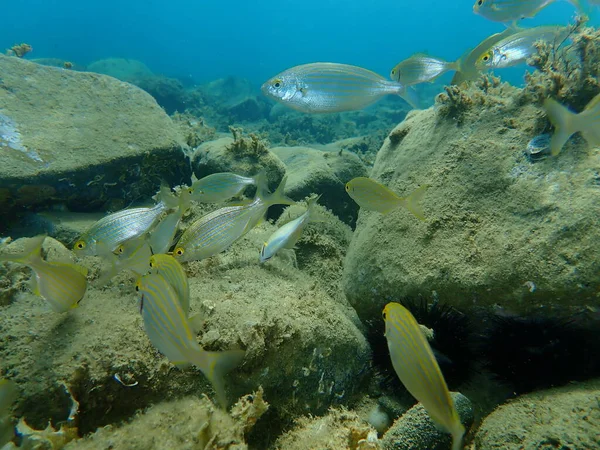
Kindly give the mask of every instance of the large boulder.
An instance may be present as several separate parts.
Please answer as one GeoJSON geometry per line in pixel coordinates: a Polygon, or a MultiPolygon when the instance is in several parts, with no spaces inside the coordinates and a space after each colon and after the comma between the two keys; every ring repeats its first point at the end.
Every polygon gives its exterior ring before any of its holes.
{"type": "Polygon", "coordinates": [[[286,186],[286,193],[296,201],[314,193],[322,195],[319,203],[330,209],[345,223],[354,226],[358,212],[358,205],[345,193],[345,184],[353,178],[361,176],[367,176],[367,170],[365,166],[356,154],[342,150],[334,152],[320,150],[313,148],[296,146],[298,147],[275,147],[270,150],[282,160],[285,165],[288,178],[286,186]]]}
{"type": "Polygon", "coordinates": [[[505,85],[484,84],[483,89],[473,87],[466,92],[455,86],[439,98],[437,107],[413,112],[391,132],[378,153],[371,177],[404,197],[425,183],[430,186],[421,203],[427,220],[420,221],[402,207],[386,215],[364,210],[360,212],[357,227],[347,255],[343,282],[346,295],[363,320],[379,318],[386,302],[411,297],[431,298],[435,291],[441,300],[456,306],[467,307],[499,304],[516,312],[551,305],[576,306],[600,304],[597,288],[600,282],[600,229],[597,225],[600,208],[598,197],[600,153],[590,151],[583,141],[571,140],[560,155],[532,161],[526,155],[527,143],[548,126],[540,109],[532,104],[518,102],[520,91],[505,85]]]}
{"type": "Polygon", "coordinates": [[[0,202],[0,211],[16,206],[28,206],[53,202],[66,203],[69,208],[80,210],[97,208],[115,197],[128,203],[141,197],[147,197],[155,193],[161,180],[173,185],[189,182],[191,171],[188,158],[184,152],[185,145],[171,120],[149,95],[134,86],[103,75],[77,72],[40,65],[17,58],[0,56],[0,202]]]}
{"type": "Polygon", "coordinates": [[[537,392],[520,397],[498,408],[484,419],[474,438],[474,449],[482,450],[560,449],[591,449],[598,448],[599,440],[598,422],[600,418],[598,403],[600,396],[600,379],[553,389],[537,392]]]}

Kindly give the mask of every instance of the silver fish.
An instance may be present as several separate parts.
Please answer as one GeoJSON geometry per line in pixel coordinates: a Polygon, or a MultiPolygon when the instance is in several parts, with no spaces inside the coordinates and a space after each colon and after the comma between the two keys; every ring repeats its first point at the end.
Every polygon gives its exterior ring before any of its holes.
{"type": "Polygon", "coordinates": [[[262,91],[266,96],[284,104],[296,110],[307,113],[330,113],[357,110],[364,108],[374,103],[386,95],[393,94],[401,96],[415,107],[415,99],[408,97],[413,92],[408,92],[405,86],[397,82],[391,81],[369,70],[356,66],[334,63],[312,63],[294,67],[283,72],[270,79],[262,85],[262,91]]]}
{"type": "Polygon", "coordinates": [[[220,173],[215,173],[202,178],[196,181],[192,185],[192,199],[199,202],[206,203],[218,203],[229,199],[237,195],[248,186],[256,183],[256,177],[247,177],[229,172],[224,172],[220,173]]]}
{"type": "Polygon", "coordinates": [[[440,76],[449,71],[453,70],[457,70],[459,66],[458,62],[449,62],[442,59],[433,57],[423,54],[415,54],[399,63],[390,71],[390,78],[394,81],[399,82],[407,86],[420,83],[433,81],[440,76]]]}
{"type": "MultiPolygon", "coordinates": [[[[529,18],[533,17],[543,9],[552,3],[557,0],[476,0],[473,7],[473,12],[484,17],[489,20],[499,22],[513,22],[525,18],[529,18]]],[[[579,0],[569,0],[578,10],[582,10],[579,0]]]]}

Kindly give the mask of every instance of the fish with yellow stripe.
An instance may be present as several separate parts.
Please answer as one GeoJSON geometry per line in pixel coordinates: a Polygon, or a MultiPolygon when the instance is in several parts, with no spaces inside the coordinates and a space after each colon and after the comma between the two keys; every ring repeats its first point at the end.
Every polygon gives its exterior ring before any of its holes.
{"type": "Polygon", "coordinates": [[[266,177],[263,172],[257,182],[257,193],[255,198],[251,203],[221,208],[202,217],[192,224],[182,235],[175,247],[172,255],[181,262],[204,259],[224,251],[258,224],[262,219],[270,206],[277,204],[295,204],[295,202],[284,195],[286,179],[285,175],[275,193],[269,194],[266,177]]]}
{"type": "Polygon", "coordinates": [[[211,383],[221,406],[226,407],[226,400],[224,384],[224,375],[239,364],[243,359],[245,352],[241,350],[233,350],[217,352],[206,351],[199,345],[193,332],[186,314],[181,306],[181,302],[175,290],[167,280],[161,274],[150,274],[139,278],[136,284],[136,288],[141,295],[140,309],[142,316],[145,330],[152,344],[175,365],[180,366],[188,364],[192,364],[199,368],[211,383]]]}
{"type": "Polygon", "coordinates": [[[149,264],[151,273],[156,273],[161,275],[169,282],[176,292],[181,303],[182,308],[187,317],[189,311],[189,299],[190,295],[189,290],[189,285],[187,276],[181,264],[174,258],[170,255],[166,254],[155,254],[150,257],[149,264]]]}
{"type": "Polygon", "coordinates": [[[461,422],[449,392],[444,378],[430,346],[414,316],[404,306],[393,302],[387,304],[382,312],[385,323],[385,334],[393,367],[404,386],[424,407],[435,424],[452,435],[452,450],[458,450],[462,449],[462,440],[465,430],[461,422]]]}
{"type": "Polygon", "coordinates": [[[426,220],[419,203],[429,186],[425,185],[418,188],[406,197],[401,197],[385,186],[372,179],[364,177],[358,177],[349,181],[346,185],[346,191],[351,198],[362,208],[386,214],[400,207],[404,207],[420,220],[426,220]]]}
{"type": "Polygon", "coordinates": [[[46,237],[45,235],[40,235],[29,240],[21,252],[13,254],[0,254],[0,262],[5,261],[23,264],[32,269],[34,275],[31,280],[31,288],[34,293],[48,301],[52,309],[56,312],[63,313],[77,306],[85,294],[87,287],[87,269],[75,264],[55,261],[49,262],[42,259],[41,253],[42,245],[46,237]]]}
{"type": "Polygon", "coordinates": [[[179,207],[179,201],[170,191],[168,187],[162,186],[158,196],[158,203],[152,207],[126,209],[104,217],[91,226],[75,243],[73,250],[78,256],[106,255],[115,251],[120,244],[130,239],[140,236],[148,231],[157,221],[162,214],[170,209],[179,207]]]}

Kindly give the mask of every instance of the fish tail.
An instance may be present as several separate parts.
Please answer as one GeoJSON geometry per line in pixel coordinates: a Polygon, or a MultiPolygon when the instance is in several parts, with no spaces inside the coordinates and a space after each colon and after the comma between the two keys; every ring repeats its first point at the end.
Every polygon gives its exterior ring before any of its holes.
{"type": "Polygon", "coordinates": [[[419,109],[420,99],[416,90],[411,86],[407,86],[409,87],[404,88],[400,91],[398,95],[408,103],[414,109],[419,109]]]}
{"type": "Polygon", "coordinates": [[[551,154],[554,156],[558,155],[567,141],[575,132],[579,131],[576,127],[576,121],[574,120],[577,114],[572,112],[566,107],[550,97],[544,101],[543,107],[551,123],[554,125],[555,129],[551,139],[551,154]]]}
{"type": "Polygon", "coordinates": [[[257,195],[269,206],[277,204],[292,205],[297,203],[285,195],[284,191],[287,178],[285,174],[275,192],[271,194],[266,194],[266,195],[262,192],[258,191],[257,195]]]}
{"type": "Polygon", "coordinates": [[[21,263],[27,265],[34,264],[42,260],[41,253],[42,245],[47,235],[40,235],[29,239],[21,252],[12,254],[4,254],[0,255],[0,262],[5,261],[21,263]]]}
{"type": "Polygon", "coordinates": [[[257,173],[253,176],[249,178],[251,178],[254,180],[254,184],[257,186],[259,186],[262,181],[260,180],[266,180],[267,178],[266,170],[263,168],[257,173]]]}
{"type": "Polygon", "coordinates": [[[463,437],[465,430],[461,423],[459,419],[457,417],[458,425],[459,425],[452,433],[452,450],[462,450],[463,446],[463,437]]]}
{"type": "Polygon", "coordinates": [[[176,195],[175,196],[166,182],[162,182],[158,193],[156,198],[158,202],[162,202],[167,208],[172,209],[176,209],[180,206],[180,202],[176,195]]]}
{"type": "Polygon", "coordinates": [[[430,187],[427,185],[422,185],[414,191],[407,197],[401,199],[403,204],[414,216],[423,221],[426,220],[420,204],[420,202],[426,191],[430,187]]]}
{"type": "Polygon", "coordinates": [[[211,383],[217,397],[218,402],[224,409],[227,405],[225,392],[224,379],[224,375],[240,364],[245,354],[244,350],[233,350],[218,352],[211,352],[200,349],[190,354],[190,361],[200,369],[211,383]]]}

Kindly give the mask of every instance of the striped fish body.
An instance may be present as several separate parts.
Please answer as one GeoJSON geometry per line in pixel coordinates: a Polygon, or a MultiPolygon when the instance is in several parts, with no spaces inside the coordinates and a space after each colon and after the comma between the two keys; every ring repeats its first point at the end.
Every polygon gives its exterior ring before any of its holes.
{"type": "Polygon", "coordinates": [[[473,8],[473,12],[484,17],[489,20],[497,22],[511,22],[525,18],[529,18],[533,17],[544,8],[556,0],[476,0],[473,8]]]}
{"type": "Polygon", "coordinates": [[[0,261],[9,261],[23,264],[31,268],[34,274],[31,281],[33,292],[48,301],[53,311],[63,313],[77,306],[87,290],[87,269],[75,264],[56,262],[48,262],[42,259],[40,253],[45,236],[38,236],[29,242],[23,252],[16,254],[6,254],[0,255],[0,261]]]}
{"type": "Polygon", "coordinates": [[[432,81],[448,71],[457,69],[459,65],[455,62],[450,62],[437,58],[426,55],[416,54],[396,65],[391,71],[390,76],[392,80],[401,83],[405,86],[432,81]]]}
{"type": "Polygon", "coordinates": [[[161,274],[149,274],[138,279],[136,287],[141,296],[140,308],[146,332],[152,344],[175,365],[181,366],[192,364],[199,368],[212,384],[221,405],[225,406],[226,402],[223,375],[239,364],[243,358],[244,352],[240,350],[234,350],[219,352],[209,352],[202,349],[196,341],[187,317],[175,290],[161,274]]]}
{"type": "Polygon", "coordinates": [[[557,46],[562,43],[567,37],[571,31],[570,27],[558,26],[542,26],[524,30],[516,33],[503,39],[496,44],[487,52],[480,56],[476,64],[481,70],[490,69],[497,69],[510,67],[527,62],[525,61],[538,51],[535,46],[535,42],[542,41],[555,42],[557,46]]]}
{"type": "Polygon", "coordinates": [[[464,431],[441,371],[430,347],[417,322],[410,312],[403,306],[397,303],[388,303],[384,309],[383,314],[385,322],[385,334],[393,366],[399,378],[406,388],[424,407],[434,422],[453,436],[453,449],[459,449],[464,431]]]}
{"type": "Polygon", "coordinates": [[[159,274],[165,278],[174,289],[180,301],[184,313],[186,317],[189,315],[189,286],[187,276],[181,265],[176,259],[169,255],[165,254],[154,254],[150,259],[150,265],[151,273],[159,274]]]}
{"type": "Polygon", "coordinates": [[[176,245],[173,256],[181,262],[204,259],[219,253],[225,250],[255,226],[265,213],[268,205],[258,198],[250,204],[239,206],[234,206],[221,208],[202,217],[192,224],[183,234],[176,245]]]}
{"type": "Polygon", "coordinates": [[[309,113],[330,113],[362,109],[374,103],[387,94],[401,94],[405,93],[405,87],[399,83],[387,80],[383,77],[371,71],[355,66],[333,63],[312,63],[291,68],[281,73],[264,83],[261,89],[265,95],[298,111],[309,113]]]}
{"type": "Polygon", "coordinates": [[[73,250],[79,256],[89,256],[103,254],[115,251],[120,244],[128,240],[139,236],[148,231],[158,218],[167,208],[166,204],[162,201],[150,208],[136,208],[126,209],[109,215],[101,219],[85,232],[75,244],[73,250]]]}
{"type": "Polygon", "coordinates": [[[206,203],[217,203],[225,201],[237,195],[250,185],[255,184],[255,179],[251,177],[246,177],[229,172],[211,174],[196,181],[192,185],[192,199],[199,202],[206,203]]]}

